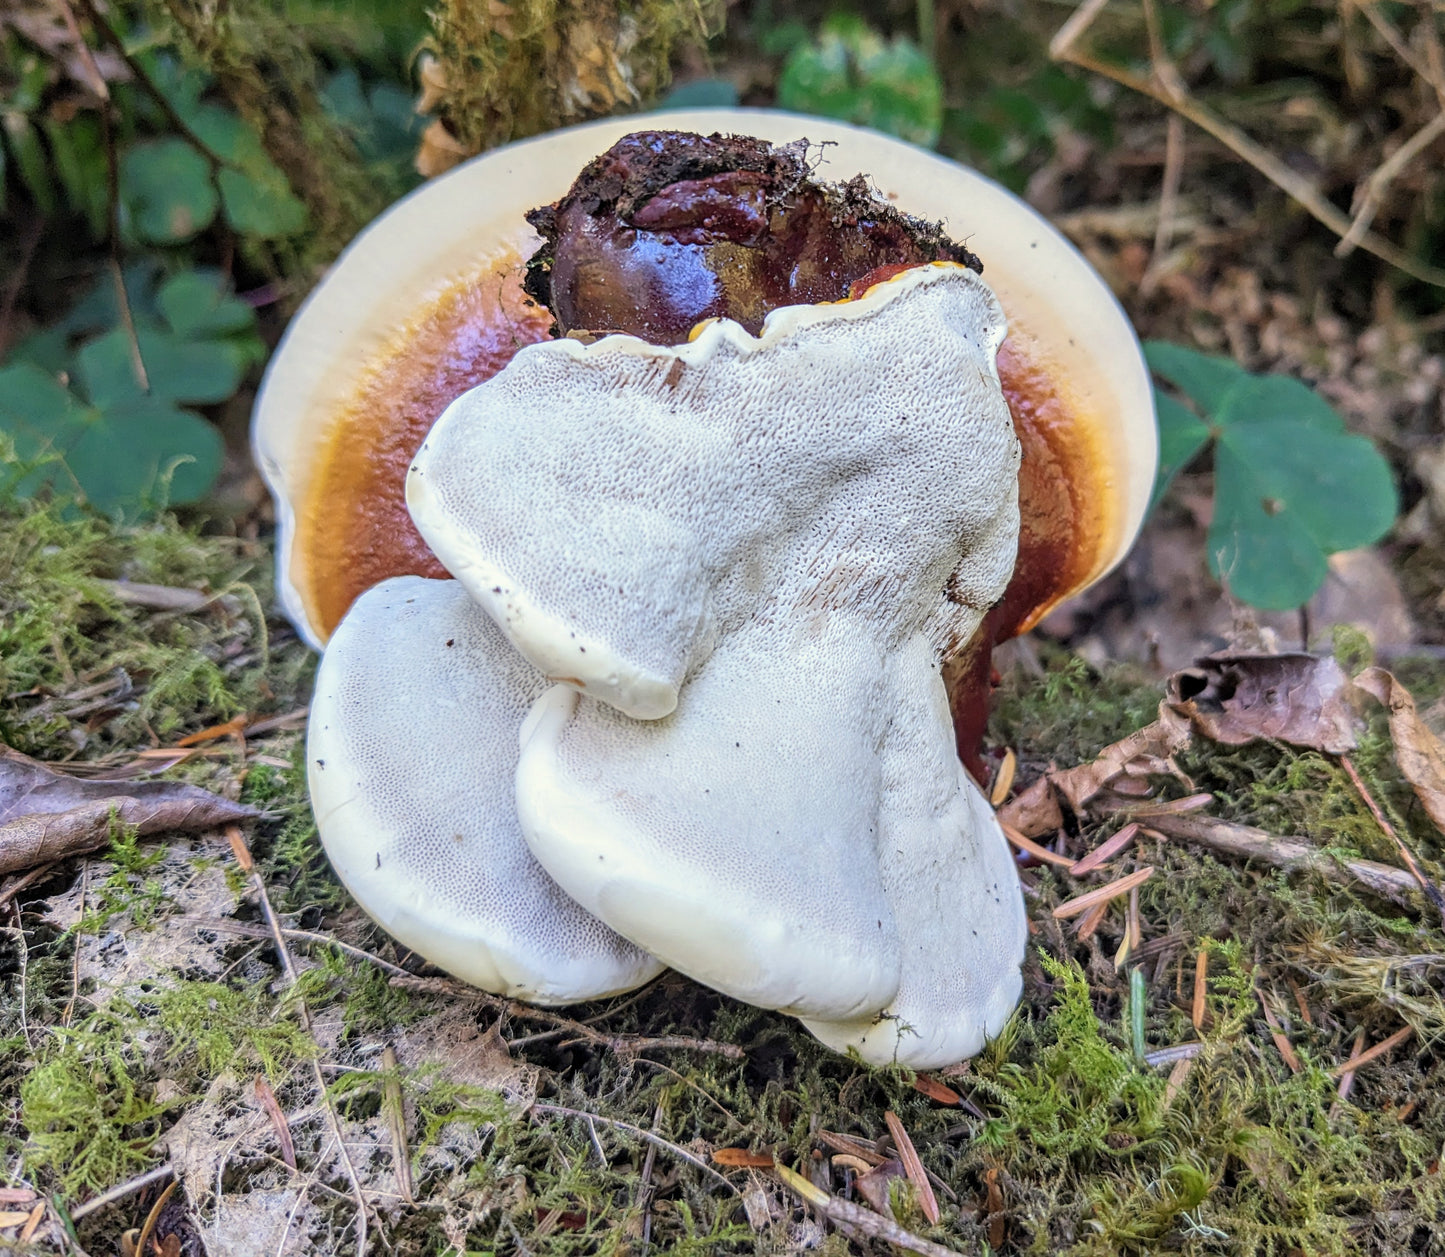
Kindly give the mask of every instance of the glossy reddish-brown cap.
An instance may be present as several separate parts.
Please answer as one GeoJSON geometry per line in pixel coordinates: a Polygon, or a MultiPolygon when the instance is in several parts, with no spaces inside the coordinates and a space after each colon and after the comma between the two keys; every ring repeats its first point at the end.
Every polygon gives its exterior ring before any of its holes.
{"type": "Polygon", "coordinates": [[[530,305],[520,291],[522,264],[537,243],[523,213],[561,197],[586,162],[636,128],[749,134],[778,144],[805,138],[820,145],[816,177],[841,181],[863,171],[884,195],[910,214],[937,221],[984,260],[984,278],[1000,298],[1011,329],[999,357],[1000,374],[1023,446],[1020,559],[1014,582],[988,630],[995,641],[1026,628],[1121,561],[1142,522],[1155,472],[1157,440],[1149,376],[1131,326],[1104,283],[1070,243],[1024,202],[972,170],[890,137],[823,119],[762,110],[681,111],[611,119],[550,134],[488,153],[429,183],[398,203],[352,243],[298,313],[271,362],[253,415],[253,447],[278,509],[278,586],[283,607],[309,642],[322,646],[356,595],[390,575],[443,575],[407,516],[402,489],[411,456],[449,401],[497,371],[520,346],[546,338],[550,315],[530,305]]]}

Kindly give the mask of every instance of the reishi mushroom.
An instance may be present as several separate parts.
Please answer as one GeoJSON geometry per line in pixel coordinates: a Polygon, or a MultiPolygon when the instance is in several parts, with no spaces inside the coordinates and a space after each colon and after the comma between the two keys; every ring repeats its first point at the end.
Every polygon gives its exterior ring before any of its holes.
{"type": "MultiPolygon", "coordinates": [[[[813,119],[714,112],[650,122],[834,138],[878,181],[921,171],[972,195],[956,208],[981,246],[990,212],[1012,216],[1013,247],[1051,258],[1053,290],[1037,292],[1038,257],[986,259],[990,285],[953,261],[909,269],[840,304],[791,305],[769,314],[755,337],[731,320],[709,323],[686,345],[653,345],[629,336],[540,342],[545,323],[516,296],[522,237],[514,222],[473,237],[495,261],[448,285],[441,269],[390,286],[431,293],[429,308],[394,335],[348,309],[364,246],[415,242],[424,220],[449,227],[428,239],[434,265],[466,236],[418,201],[449,181],[427,186],[355,244],[289,331],[257,406],[256,447],[281,505],[284,604],[310,640],[323,641],[357,591],[326,588],[411,572],[461,581],[390,581],[357,600],[323,659],[308,758],[319,824],[338,871],[370,913],[423,955],[477,984],[541,1000],[584,998],[644,981],[663,961],[741,999],[795,1013],[822,1041],[880,1064],[941,1065],[976,1052],[1016,1003],[1026,929],[1011,857],[986,802],[956,759],[940,666],[964,644],[1018,628],[1119,558],[1142,513],[1154,456],[1147,381],[1129,328],[1095,276],[1049,228],[990,183],[897,142],[813,119]],[[488,381],[454,401],[433,430],[424,412],[467,373],[435,346],[462,327],[477,336],[479,300],[495,353],[468,368],[488,381]],[[400,758],[423,765],[404,781],[392,769],[375,714],[411,701],[441,714],[400,758]],[[1064,463],[1090,481],[1040,525],[1029,509],[1028,451],[1050,473],[1064,463]],[[384,483],[383,529],[321,541],[329,518],[367,513],[355,495],[384,483]],[[398,450],[423,438],[406,489],[420,539],[397,542],[398,450]],[[349,397],[328,368],[304,360],[326,336],[364,380],[349,397]],[[412,413],[369,416],[363,403],[427,375],[412,413]],[[1054,569],[1010,584],[1023,490],[1025,542],[1054,569]],[[1080,346],[1126,350],[1118,365],[1064,382],[1080,346]],[[1005,321],[996,296],[1025,312],[1012,355],[998,355],[1005,321]],[[1074,326],[1056,308],[1069,284],[1093,301],[1074,326]],[[464,748],[439,776],[447,797],[430,795],[426,764],[464,748]],[[1016,365],[1012,423],[995,359],[1016,365]],[[559,938],[578,949],[577,963],[548,972],[559,938]],[[498,327],[527,348],[501,366],[498,327]],[[1129,428],[1143,448],[1107,463],[1129,428]],[[533,905],[562,906],[552,934],[533,905]],[[496,922],[521,903],[522,935],[496,922]],[[1061,324],[1074,334],[1046,350],[1061,324]]],[[[493,200],[513,200],[499,170],[521,173],[521,206],[544,199],[537,178],[567,167],[540,146],[594,152],[622,127],[614,121],[491,154],[493,200]]],[[[911,212],[934,209],[905,182],[911,212]]]]}

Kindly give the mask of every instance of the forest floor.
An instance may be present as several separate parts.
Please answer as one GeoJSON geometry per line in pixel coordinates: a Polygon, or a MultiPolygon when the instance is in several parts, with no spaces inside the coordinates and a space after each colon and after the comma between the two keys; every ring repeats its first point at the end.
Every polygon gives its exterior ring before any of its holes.
{"type": "MultiPolygon", "coordinates": [[[[354,906],[324,860],[307,799],[302,740],[314,658],[274,606],[270,510],[255,474],[233,460],[229,520],[117,524],[32,504],[0,507],[0,738],[77,780],[181,780],[261,810],[255,820],[156,840],[117,826],[106,849],[14,871],[0,886],[0,1057],[1,1251],[245,1255],[278,1253],[563,1254],[885,1252],[890,1243],[921,1253],[1445,1254],[1445,919],[1445,837],[1429,812],[1431,737],[1445,731],[1445,326],[1385,270],[1329,261],[1334,241],[1218,143],[1190,132],[1171,158],[1166,111],[1129,109],[1108,145],[1075,134],[1030,172],[1026,190],[1107,277],[1140,332],[1307,379],[1384,452],[1404,487],[1402,519],[1380,547],[1334,556],[1329,579],[1305,613],[1265,615],[1232,603],[1204,569],[1210,475],[1183,475],[1118,573],[1003,653],[989,742],[1013,779],[993,783],[1004,817],[1046,851],[1021,866],[1032,932],[1020,1011],[977,1059],[937,1075],[871,1069],[824,1050],[787,1017],[735,1003],[670,972],[635,994],[554,1014],[485,995],[446,978],[391,941],[354,906]],[[1273,697],[1251,663],[1192,673],[1247,732],[1229,744],[1189,718],[1177,672],[1226,651],[1311,652],[1337,670],[1287,654],[1288,686],[1326,695],[1309,712],[1273,697]],[[1090,799],[1051,815],[1036,784],[1075,766],[1097,765],[1090,799]],[[1365,694],[1384,686],[1383,668],[1413,695],[1417,725],[1365,694]],[[1057,911],[1067,900],[1137,874],[1096,911],[1057,911]],[[1075,863],[1127,829],[1110,858],[1073,872],[1075,863]],[[1175,163],[1178,193],[1161,199],[1160,173],[1175,163]]],[[[722,56],[745,101],[768,98],[745,41],[722,56]]]]}

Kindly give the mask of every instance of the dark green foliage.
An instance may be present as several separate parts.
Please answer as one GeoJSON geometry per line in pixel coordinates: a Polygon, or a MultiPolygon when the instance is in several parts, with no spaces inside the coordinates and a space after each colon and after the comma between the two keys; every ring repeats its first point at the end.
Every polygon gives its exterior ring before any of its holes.
{"type": "Polygon", "coordinates": [[[1175,474],[1213,440],[1215,498],[1206,556],[1210,570],[1239,600],[1266,609],[1288,609],[1304,604],[1326,579],[1328,554],[1378,541],[1393,524],[1399,503],[1390,466],[1366,438],[1346,433],[1341,417],[1316,392],[1289,376],[1252,376],[1230,361],[1163,342],[1149,342],[1145,348],[1150,367],[1198,407],[1198,416],[1168,396],[1158,396],[1161,463],[1154,496],[1157,501],[1175,474]]]}

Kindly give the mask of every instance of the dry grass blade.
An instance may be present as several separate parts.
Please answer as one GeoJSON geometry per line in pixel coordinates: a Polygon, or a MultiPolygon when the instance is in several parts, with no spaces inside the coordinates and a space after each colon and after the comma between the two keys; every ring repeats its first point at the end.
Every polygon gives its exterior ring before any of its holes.
{"type": "Polygon", "coordinates": [[[383,1052],[383,1068],[387,1074],[383,1087],[383,1102],[392,1148],[393,1164],[399,1192],[407,1204],[415,1204],[410,1157],[406,1134],[405,1106],[398,1073],[399,1063],[394,1049],[388,1045],[383,1052]]]}
{"type": "Polygon", "coordinates": [[[162,1210],[179,1185],[179,1180],[171,1182],[162,1192],[149,1211],[142,1226],[136,1248],[137,1254],[144,1254],[162,1210]]]}
{"type": "Polygon", "coordinates": [[[695,1166],[736,1194],[738,1190],[729,1180],[715,1170],[701,1157],[653,1132],[630,1123],[577,1109],[543,1102],[536,1102],[530,1106],[529,1112],[551,1114],[584,1120],[590,1124],[597,1123],[628,1132],[695,1166]]]}
{"type": "Polygon", "coordinates": [[[1256,991],[1256,995],[1275,1044],[1291,1073],[1298,1074],[1302,1071],[1303,1065],[1279,1022],[1263,992],[1256,991]]]}
{"type": "Polygon", "coordinates": [[[1354,1056],[1348,1061],[1329,1070],[1330,1074],[1337,1077],[1347,1072],[1353,1072],[1378,1059],[1406,1041],[1413,1034],[1413,1027],[1407,1025],[1358,1056],[1354,1056]]]}
{"type": "Polygon", "coordinates": [[[919,1204],[929,1224],[936,1225],[940,1217],[939,1207],[925,1170],[911,1139],[899,1118],[890,1109],[884,1116],[895,1147],[909,1179],[913,1184],[918,1194],[919,1204]]]}
{"type": "Polygon", "coordinates": [[[1019,850],[1041,861],[1065,868],[1071,868],[1074,863],[1072,858],[1051,851],[1032,840],[1010,825],[1000,821],[1000,826],[1009,842],[1019,850]]]}
{"type": "Polygon", "coordinates": [[[1191,1008],[1191,1020],[1196,1031],[1202,1031],[1207,1012],[1207,985],[1209,962],[1209,953],[1207,949],[1200,949],[1197,954],[1192,1003],[1191,1008]]]}
{"type": "Polygon", "coordinates": [[[858,1157],[872,1167],[883,1164],[887,1159],[872,1144],[857,1138],[821,1129],[815,1136],[819,1141],[835,1152],[858,1157]]]}
{"type": "Polygon", "coordinates": [[[1081,858],[1068,868],[1071,877],[1079,878],[1093,871],[1125,850],[1133,840],[1140,828],[1139,822],[1130,822],[1118,831],[1098,847],[1081,858]]]}
{"type": "Polygon", "coordinates": [[[1195,1055],[1179,1058],[1175,1063],[1166,1081],[1163,1104],[1166,1109],[1171,1106],[1178,1094],[1194,1065],[1195,1055]]]}
{"type": "Polygon", "coordinates": [[[254,1084],[255,1094],[265,1110],[275,1130],[282,1158],[293,1172],[297,1169],[295,1150],[288,1123],[272,1088],[263,1076],[257,1074],[254,1084]]]}
{"type": "Polygon", "coordinates": [[[1340,756],[1341,764],[1382,830],[1395,846],[1403,862],[1426,896],[1437,908],[1445,921],[1445,895],[1427,876],[1413,853],[1388,820],[1360,776],[1349,756],[1340,756]]]}
{"type": "Polygon", "coordinates": [[[1126,876],[1063,902],[1053,909],[1052,916],[1060,920],[1072,918],[1124,895],[1147,880],[1155,871],[1153,866],[1146,866],[1126,876]]]}
{"type": "Polygon", "coordinates": [[[1080,941],[1087,941],[1097,930],[1108,914],[1110,902],[1100,902],[1080,916],[1074,928],[1075,937],[1080,941]]]}
{"type": "Polygon", "coordinates": [[[78,1222],[92,1213],[147,1187],[174,1177],[174,1172],[171,1166],[165,1165],[146,1172],[113,1188],[74,1208],[70,1214],[71,1220],[78,1222]]]}
{"type": "Polygon", "coordinates": [[[846,1235],[883,1241],[926,1257],[957,1257],[956,1252],[906,1230],[891,1220],[862,1206],[832,1195],[816,1186],[806,1178],[785,1166],[777,1165],[774,1171],[782,1183],[846,1235]]]}
{"type": "Polygon", "coordinates": [[[1365,1028],[1361,1026],[1358,1030],[1344,1072],[1340,1074],[1336,1098],[1329,1112],[1331,1120],[1337,1115],[1341,1105],[1348,1097],[1353,1087],[1355,1076],[1355,1065],[1362,1053],[1366,1036],[1365,1028]]]}
{"type": "Polygon", "coordinates": [[[775,1158],[770,1153],[756,1153],[740,1148],[721,1148],[713,1150],[711,1157],[715,1164],[733,1168],[774,1168],[775,1158]]]}

